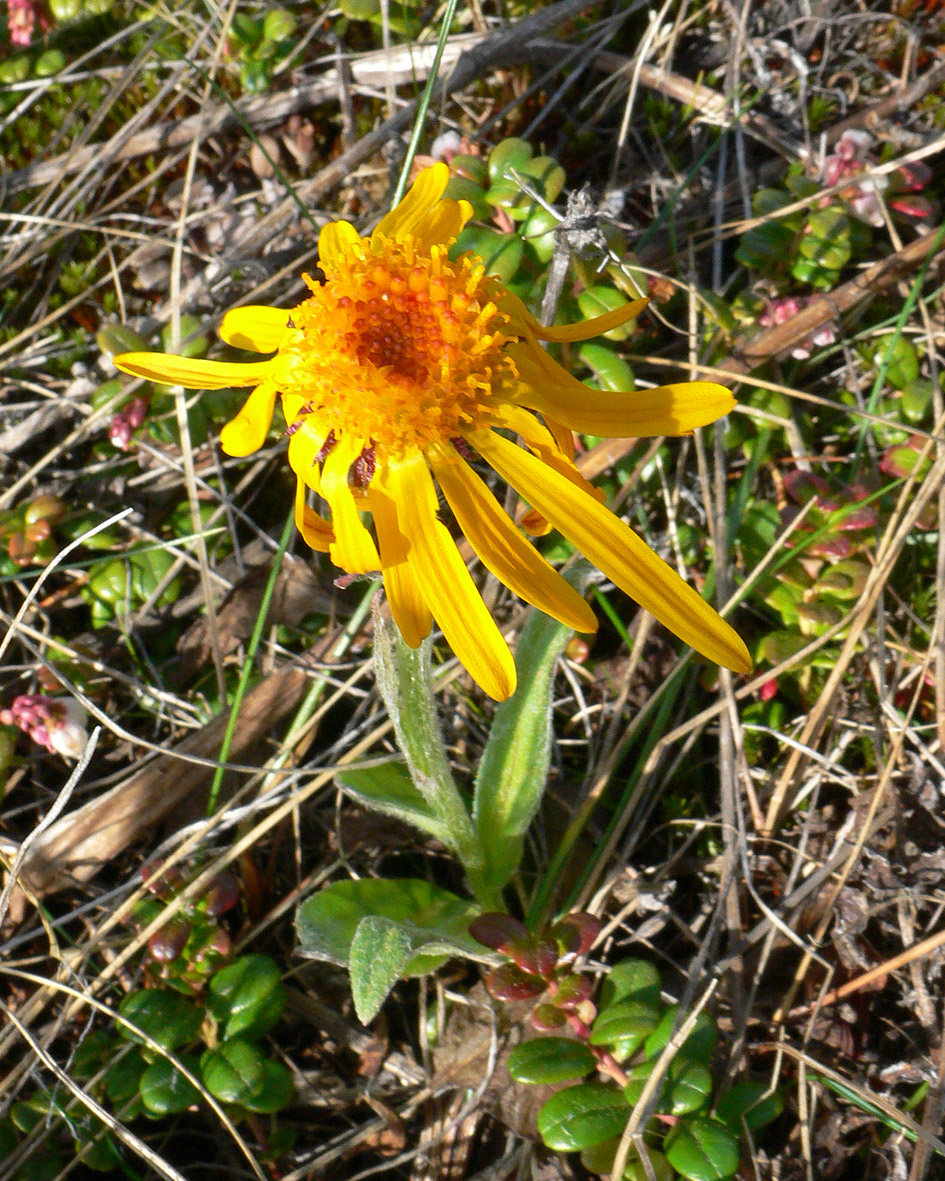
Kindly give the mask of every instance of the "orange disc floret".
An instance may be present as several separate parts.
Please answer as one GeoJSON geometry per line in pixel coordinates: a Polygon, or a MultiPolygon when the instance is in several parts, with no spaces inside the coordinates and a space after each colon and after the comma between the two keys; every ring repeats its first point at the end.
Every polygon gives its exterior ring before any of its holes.
{"type": "Polygon", "coordinates": [[[383,256],[351,250],[322,285],[305,276],[312,295],[290,314],[295,330],[282,345],[283,393],[303,398],[311,426],[370,440],[379,451],[401,454],[408,448],[441,444],[460,433],[466,424],[491,420],[490,404],[516,377],[515,365],[503,350],[515,337],[506,331],[510,320],[493,301],[492,281],[486,278],[482,266],[466,258],[451,262],[442,248],[420,257],[409,240],[390,241],[383,256]]]}

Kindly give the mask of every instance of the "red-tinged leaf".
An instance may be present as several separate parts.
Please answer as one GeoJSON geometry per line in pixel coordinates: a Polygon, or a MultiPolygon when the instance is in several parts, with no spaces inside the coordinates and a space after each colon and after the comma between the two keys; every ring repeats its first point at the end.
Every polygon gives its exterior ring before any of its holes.
{"type": "Polygon", "coordinates": [[[470,935],[485,946],[507,954],[515,943],[526,940],[529,934],[525,924],[509,915],[499,912],[490,912],[473,919],[469,926],[470,935]]]}
{"type": "Polygon", "coordinates": [[[516,964],[508,963],[499,966],[488,974],[485,981],[485,986],[490,995],[501,1001],[511,1002],[537,998],[545,992],[547,986],[545,980],[522,971],[516,964]]]}
{"type": "Polygon", "coordinates": [[[564,916],[552,927],[550,933],[558,942],[562,956],[575,957],[582,955],[590,949],[597,937],[601,928],[601,922],[596,916],[583,912],[575,912],[564,916]]]}

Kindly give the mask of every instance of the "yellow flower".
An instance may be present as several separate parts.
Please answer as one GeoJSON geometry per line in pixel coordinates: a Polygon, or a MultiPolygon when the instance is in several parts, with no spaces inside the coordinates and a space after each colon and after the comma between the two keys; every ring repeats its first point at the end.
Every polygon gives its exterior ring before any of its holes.
{"type": "Polygon", "coordinates": [[[245,456],[263,446],[280,393],[289,435],[288,458],[297,478],[296,522],[306,542],[349,573],[382,572],[392,614],[408,645],[418,646],[435,622],[472,677],[496,700],[506,699],[516,688],[515,662],[438,512],[437,483],[462,532],[485,567],[520,597],[581,633],[597,629],[589,604],[542,557],[502,508],[470,461],[476,454],[532,506],[522,523],[534,535],[555,527],[622,589],[698,652],[731,669],[747,673],[751,663],[743,642],[715,611],[613,513],[575,467],[571,431],[610,436],[678,435],[714,421],[735,404],[730,391],[713,383],[687,382],[631,393],[596,392],[581,384],[546,354],[539,341],[577,341],[607,332],[642,310],[644,299],[579,325],[545,328],[471,255],[450,261],[449,248],[471,215],[469,203],[442,197],[450,172],[440,163],[422,172],[402,202],[365,239],[346,221],[325,225],[318,241],[324,285],[304,276],[311,295],[293,310],[245,306],[226,313],[219,334],[232,346],[275,355],[257,363],[222,362],[131,352],[114,358],[120,370],[151,380],[196,389],[255,386],[239,415],[222,429],[221,446],[231,456],[245,456]],[[330,520],[319,515],[307,502],[308,489],[328,503],[330,520]],[[369,512],[374,531],[361,518],[369,512]]]}

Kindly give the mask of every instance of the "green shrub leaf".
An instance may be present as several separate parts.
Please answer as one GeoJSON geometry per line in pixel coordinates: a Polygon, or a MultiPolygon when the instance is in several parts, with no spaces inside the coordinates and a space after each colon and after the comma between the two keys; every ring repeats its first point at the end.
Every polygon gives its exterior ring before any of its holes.
{"type": "Polygon", "coordinates": [[[668,1134],[664,1143],[664,1149],[668,1160],[681,1175],[691,1181],[721,1181],[736,1174],[739,1162],[738,1143],[723,1124],[707,1118],[696,1117],[680,1121],[668,1134]]]}
{"type": "Polygon", "coordinates": [[[581,1151],[621,1134],[628,1120],[630,1111],[620,1091],[603,1083],[583,1083],[557,1092],[542,1107],[538,1116],[538,1128],[544,1142],[548,1147],[563,1151],[581,1151]]]}
{"type": "Polygon", "coordinates": [[[546,1084],[563,1082],[583,1077],[595,1068],[597,1060],[592,1051],[583,1043],[573,1039],[554,1037],[541,1037],[528,1040],[515,1047],[510,1053],[507,1062],[508,1071],[516,1081],[531,1084],[546,1084]]]}

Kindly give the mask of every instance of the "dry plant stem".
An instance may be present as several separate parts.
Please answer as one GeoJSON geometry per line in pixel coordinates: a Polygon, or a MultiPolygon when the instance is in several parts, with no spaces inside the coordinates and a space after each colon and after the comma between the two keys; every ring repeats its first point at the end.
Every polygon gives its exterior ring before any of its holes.
{"type": "MultiPolygon", "coordinates": [[[[20,871],[32,891],[40,897],[91,877],[100,867],[153,827],[185,797],[197,789],[210,777],[210,768],[204,765],[184,764],[176,757],[177,752],[196,753],[212,758],[218,751],[230,715],[228,710],[157,759],[105,794],[93,799],[52,826],[30,849],[20,871]]],[[[236,758],[246,753],[261,736],[295,704],[308,678],[305,670],[296,667],[282,670],[255,687],[246,698],[230,754],[236,758]]]]}
{"type": "Polygon", "coordinates": [[[763,1053],[772,1053],[792,1058],[800,1065],[821,1075],[850,1091],[861,1095],[864,1102],[882,1111],[894,1126],[901,1126],[907,1129],[930,1148],[945,1156],[945,1143],[936,1135],[929,1131],[876,1092],[859,1090],[851,1081],[825,1064],[818,1061],[802,1050],[781,1042],[761,1042],[754,1045],[754,1050],[763,1053]]]}
{"type": "MultiPolygon", "coordinates": [[[[90,145],[3,175],[2,191],[12,193],[57,182],[66,174],[84,169],[105,157],[112,164],[165,150],[186,147],[196,140],[241,126],[263,129],[283,123],[290,115],[337,100],[343,74],[337,69],[327,69],[312,81],[278,94],[255,95],[233,103],[206,104],[197,115],[149,127],[129,137],[123,131],[108,144],[90,145]]],[[[345,60],[345,70],[355,85],[373,89],[391,76],[396,85],[407,84],[426,77],[433,58],[434,45],[400,46],[390,57],[382,50],[345,60]]],[[[464,52],[482,43],[485,39],[482,34],[472,33],[449,38],[444,56],[444,64],[451,68],[464,52]]]]}
{"type": "Polygon", "coordinates": [[[900,953],[825,994],[815,1002],[793,1008],[787,1015],[791,1019],[803,1016],[827,1006],[835,1004],[878,981],[902,967],[918,961],[945,944],[945,930],[941,930],[900,953]]]}
{"type": "MultiPolygon", "coordinates": [[[[220,1103],[184,1065],[155,1041],[148,1033],[127,1019],[119,1016],[109,1006],[60,979],[53,980],[5,965],[0,971],[11,978],[37,985],[37,990],[26,1005],[17,1010],[20,1021],[18,1030],[34,1050],[37,1045],[26,1031],[34,1015],[27,1011],[44,990],[56,992],[70,997],[81,1007],[87,1006],[101,1016],[113,1021],[119,1021],[129,1028],[157,1055],[173,1061],[180,1072],[201,1094],[236,1144],[259,1180],[268,1181],[232,1120],[220,1103]]],[[[11,1078],[9,1076],[0,1083],[0,1094],[9,1094],[11,1078]]],[[[47,1033],[45,1037],[46,1045],[39,1043],[39,1055],[46,1062],[45,1052],[51,1039],[47,1033]]],[[[86,1095],[72,1083],[70,1089],[79,1097],[86,1095]]],[[[61,967],[71,975],[71,967],[64,962],[61,967]]],[[[25,1060],[20,1067],[29,1065],[25,1060]]],[[[155,1158],[162,1165],[162,1158],[155,1158]]]]}
{"type": "MultiPolygon", "coordinates": [[[[862,854],[863,849],[873,833],[873,823],[899,760],[906,734],[906,727],[902,726],[895,736],[879,781],[873,792],[868,809],[861,823],[859,832],[843,868],[823,904],[823,914],[813,935],[809,941],[812,948],[821,944],[835,918],[834,908],[840,895],[862,854]]],[[[801,959],[788,990],[786,997],[772,1017],[772,1021],[776,1026],[782,1023],[815,957],[815,952],[809,948],[801,959]]],[[[836,667],[846,669],[847,662],[839,658],[836,667]]],[[[854,628],[852,634],[858,634],[854,628]]]]}
{"type": "Polygon", "coordinates": [[[858,276],[823,296],[818,297],[786,323],[773,327],[747,340],[736,341],[732,356],[715,367],[718,371],[734,375],[746,375],[766,361],[784,353],[828,322],[837,318],[864,300],[874,297],[907,275],[924,261],[931,252],[936,251],[930,267],[939,267],[945,259],[945,251],[940,250],[940,237],[945,231],[945,226],[940,226],[894,253],[864,269],[858,276]]]}
{"type": "MultiPolygon", "coordinates": [[[[803,746],[814,746],[828,717],[830,707],[892,570],[912,529],[931,497],[937,494],[945,474],[945,455],[937,460],[915,492],[915,480],[911,477],[904,484],[899,500],[877,552],[875,563],[850,621],[850,629],[840,653],[815,706],[810,713],[798,742],[803,746]]],[[[788,796],[797,774],[803,757],[798,747],[790,755],[772,795],[765,820],[765,834],[770,836],[777,827],[788,804],[788,796]]],[[[923,459],[931,452],[930,440],[922,451],[923,459]]],[[[937,434],[945,424],[939,419],[934,428],[937,434]]]]}
{"type": "MultiPolygon", "coordinates": [[[[39,1060],[58,1080],[88,1111],[102,1122],[114,1136],[131,1149],[136,1155],[154,1168],[159,1175],[171,1181],[188,1181],[185,1177],[166,1162],[72,1080],[70,1076],[42,1047],[11,1009],[0,999],[0,1011],[9,1025],[16,1030],[39,1060]]],[[[266,1181],[266,1175],[256,1168],[256,1174],[262,1181],[266,1181]]]]}

